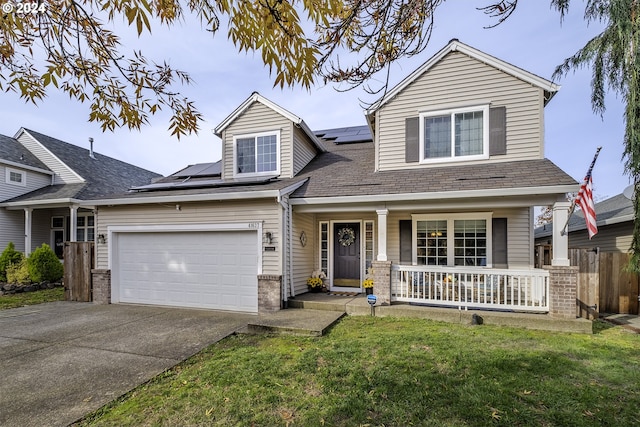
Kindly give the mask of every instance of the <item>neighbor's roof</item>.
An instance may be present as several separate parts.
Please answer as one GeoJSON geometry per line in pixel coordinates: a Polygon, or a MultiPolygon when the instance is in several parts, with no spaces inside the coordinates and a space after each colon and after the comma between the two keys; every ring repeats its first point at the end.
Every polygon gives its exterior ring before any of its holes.
{"type": "MultiPolygon", "coordinates": [[[[635,216],[632,201],[622,194],[619,194],[610,198],[594,204],[596,215],[596,219],[598,227],[620,223],[628,221],[633,221],[635,216]]],[[[586,229],[586,224],[582,210],[576,210],[569,219],[568,230],[570,232],[586,229]]],[[[535,238],[541,238],[551,236],[553,231],[553,223],[549,223],[537,228],[534,231],[535,238]]]]}
{"type": "Polygon", "coordinates": [[[365,111],[365,115],[369,117],[422,75],[427,72],[447,55],[452,52],[459,52],[485,63],[530,84],[538,87],[544,90],[546,94],[545,99],[545,105],[561,87],[550,81],[472,47],[463,43],[456,39],[452,39],[446,46],[434,55],[374,103],[365,111]]]}
{"type": "Polygon", "coordinates": [[[30,169],[35,169],[45,173],[52,173],[47,166],[15,139],[11,137],[0,135],[0,162],[24,167],[30,169]]]}
{"type": "Polygon", "coordinates": [[[42,134],[28,129],[23,129],[86,181],[83,183],[63,184],[48,186],[3,202],[8,203],[44,202],[48,200],[93,200],[102,198],[107,195],[126,191],[132,186],[148,183],[161,175],[116,159],[94,152],[94,160],[89,155],[89,150],[42,134]]]}

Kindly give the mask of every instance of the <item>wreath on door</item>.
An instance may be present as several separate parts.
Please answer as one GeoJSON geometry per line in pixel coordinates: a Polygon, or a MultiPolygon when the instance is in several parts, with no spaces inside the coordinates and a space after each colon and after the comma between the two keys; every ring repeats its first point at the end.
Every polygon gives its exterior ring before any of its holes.
{"type": "Polygon", "coordinates": [[[343,246],[349,246],[354,243],[355,239],[355,233],[353,229],[349,227],[345,227],[338,230],[338,242],[343,246]]]}

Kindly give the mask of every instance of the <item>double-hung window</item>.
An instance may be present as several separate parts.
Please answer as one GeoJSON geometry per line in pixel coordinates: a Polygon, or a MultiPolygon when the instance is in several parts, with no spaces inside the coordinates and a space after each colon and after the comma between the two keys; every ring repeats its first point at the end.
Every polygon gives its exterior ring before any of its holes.
{"type": "Polygon", "coordinates": [[[424,163],[442,162],[456,160],[464,160],[485,159],[489,157],[489,105],[477,106],[420,113],[420,160],[424,163]]]}
{"type": "Polygon", "coordinates": [[[26,176],[25,172],[16,169],[6,168],[6,183],[10,184],[22,186],[26,186],[26,176]]]}
{"type": "Polygon", "coordinates": [[[280,148],[280,135],[279,131],[275,131],[234,137],[234,175],[238,176],[261,175],[279,175],[280,171],[280,160],[279,156],[280,148]]]}
{"type": "Polygon", "coordinates": [[[491,226],[492,222],[490,213],[471,213],[467,214],[433,215],[413,215],[413,239],[414,264],[418,265],[451,266],[490,266],[492,262],[491,255],[492,251],[491,232],[491,226]]]}

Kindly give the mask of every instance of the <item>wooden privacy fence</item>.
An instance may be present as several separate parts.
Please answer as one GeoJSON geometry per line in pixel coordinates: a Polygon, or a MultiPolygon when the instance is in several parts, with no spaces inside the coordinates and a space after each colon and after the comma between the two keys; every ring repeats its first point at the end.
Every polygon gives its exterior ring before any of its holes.
{"type": "Polygon", "coordinates": [[[593,249],[569,249],[569,256],[572,265],[579,267],[577,290],[577,316],[592,319],[600,313],[640,314],[638,298],[640,291],[638,275],[624,271],[629,259],[629,255],[625,253],[603,253],[593,249]]]}
{"type": "Polygon", "coordinates": [[[65,300],[72,301],[88,302],[92,301],[91,270],[93,269],[94,253],[94,244],[91,242],[64,242],[64,274],[65,300]]]}

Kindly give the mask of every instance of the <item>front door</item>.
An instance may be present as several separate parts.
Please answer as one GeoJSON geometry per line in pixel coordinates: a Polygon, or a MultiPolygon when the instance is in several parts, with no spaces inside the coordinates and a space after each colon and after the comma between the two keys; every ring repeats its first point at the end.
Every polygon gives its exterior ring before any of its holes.
{"type": "Polygon", "coordinates": [[[332,289],[343,290],[348,290],[344,288],[360,288],[360,223],[333,223],[333,241],[334,253],[332,289]]]}

